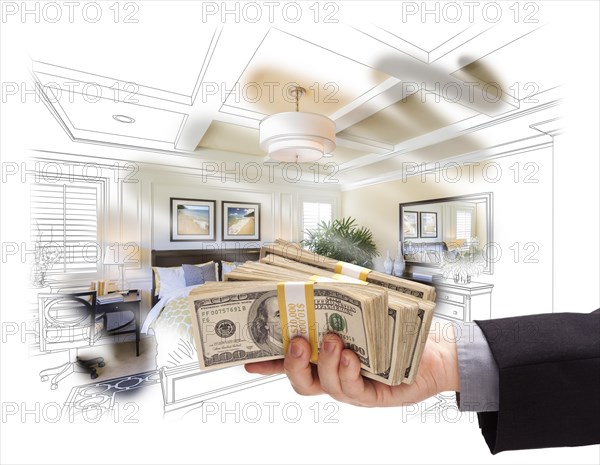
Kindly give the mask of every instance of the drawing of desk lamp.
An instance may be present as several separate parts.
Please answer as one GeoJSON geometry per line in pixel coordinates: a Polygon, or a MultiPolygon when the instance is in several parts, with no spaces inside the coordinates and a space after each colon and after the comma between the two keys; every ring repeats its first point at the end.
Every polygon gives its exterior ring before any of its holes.
{"type": "Polygon", "coordinates": [[[117,282],[117,290],[125,295],[128,291],[125,279],[125,264],[127,259],[131,254],[130,245],[115,243],[106,247],[103,262],[104,265],[112,266],[117,265],[119,268],[119,278],[117,282]]]}

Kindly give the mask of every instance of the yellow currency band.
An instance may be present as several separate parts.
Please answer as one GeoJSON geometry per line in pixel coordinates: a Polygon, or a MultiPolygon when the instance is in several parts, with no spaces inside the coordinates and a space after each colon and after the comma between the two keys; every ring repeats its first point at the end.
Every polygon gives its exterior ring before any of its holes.
{"type": "Polygon", "coordinates": [[[315,315],[314,296],[314,287],[312,282],[283,282],[277,284],[278,300],[284,352],[286,353],[291,340],[296,337],[302,337],[309,342],[311,349],[311,361],[316,363],[318,359],[318,346],[315,315]]]}
{"type": "Polygon", "coordinates": [[[336,263],[334,269],[334,273],[356,278],[362,281],[367,281],[367,276],[372,270],[367,268],[352,264],[340,261],[336,263]]]}

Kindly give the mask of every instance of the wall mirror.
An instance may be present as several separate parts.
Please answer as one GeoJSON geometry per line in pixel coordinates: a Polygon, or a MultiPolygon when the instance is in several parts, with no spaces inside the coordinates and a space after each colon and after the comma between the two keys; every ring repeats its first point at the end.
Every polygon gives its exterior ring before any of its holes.
{"type": "Polygon", "coordinates": [[[406,265],[440,268],[443,258],[467,250],[480,252],[486,262],[482,273],[492,274],[494,253],[493,236],[493,199],[492,192],[418,201],[399,204],[400,214],[400,240],[406,265]]]}

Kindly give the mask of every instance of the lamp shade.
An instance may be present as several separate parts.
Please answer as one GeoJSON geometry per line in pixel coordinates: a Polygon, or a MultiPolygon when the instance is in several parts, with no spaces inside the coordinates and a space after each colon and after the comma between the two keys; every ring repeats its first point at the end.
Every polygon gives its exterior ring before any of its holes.
{"type": "Polygon", "coordinates": [[[131,248],[121,244],[113,244],[106,247],[103,260],[103,265],[124,265],[125,261],[131,254],[131,248]]]}
{"type": "Polygon", "coordinates": [[[320,114],[300,112],[284,112],[269,116],[261,121],[259,129],[260,135],[259,139],[260,147],[268,154],[271,159],[287,162],[311,162],[322,158],[324,154],[332,152],[336,148],[335,139],[336,129],[334,121],[320,114]]]}

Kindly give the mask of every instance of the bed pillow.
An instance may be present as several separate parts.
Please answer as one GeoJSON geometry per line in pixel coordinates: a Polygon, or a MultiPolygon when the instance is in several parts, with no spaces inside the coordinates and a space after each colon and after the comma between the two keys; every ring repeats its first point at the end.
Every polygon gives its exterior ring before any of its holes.
{"type": "Polygon", "coordinates": [[[185,282],[185,286],[191,286],[195,285],[204,284],[205,282],[203,271],[201,266],[184,264],[182,266],[184,274],[185,282]]]}
{"type": "Polygon", "coordinates": [[[194,265],[202,270],[204,282],[214,281],[218,281],[217,274],[218,264],[212,261],[206,263],[198,265],[194,265]]]}
{"type": "Polygon", "coordinates": [[[155,293],[160,298],[161,298],[168,293],[178,289],[184,288],[186,286],[184,272],[182,267],[152,267],[155,274],[155,293]]]}
{"type": "Polygon", "coordinates": [[[241,262],[233,261],[235,262],[227,261],[222,261],[221,264],[222,269],[221,276],[221,280],[225,280],[224,279],[225,274],[230,272],[234,270],[236,268],[244,263],[245,262],[241,262]]]}
{"type": "Polygon", "coordinates": [[[181,265],[185,279],[185,286],[195,286],[199,284],[203,284],[209,281],[216,281],[217,276],[216,269],[216,263],[211,261],[207,263],[203,263],[200,265],[181,265]]]}
{"type": "Polygon", "coordinates": [[[184,272],[185,282],[186,286],[198,285],[207,282],[212,281],[216,281],[216,265],[213,261],[198,265],[192,265],[186,264],[182,265],[184,272]]]}

